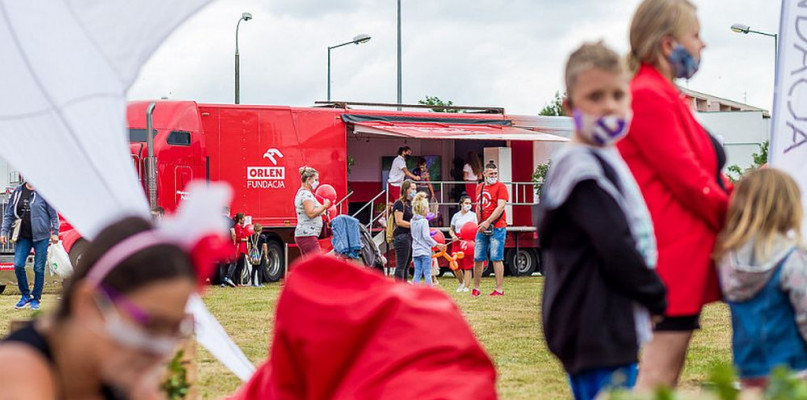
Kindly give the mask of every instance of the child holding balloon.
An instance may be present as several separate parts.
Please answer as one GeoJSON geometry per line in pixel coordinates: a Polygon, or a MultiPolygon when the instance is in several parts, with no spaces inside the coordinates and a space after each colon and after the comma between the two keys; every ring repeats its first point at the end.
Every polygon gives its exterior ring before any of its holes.
{"type": "Polygon", "coordinates": [[[429,227],[428,221],[426,217],[429,211],[429,204],[425,193],[421,192],[416,194],[412,202],[413,214],[410,227],[412,238],[413,260],[415,268],[413,283],[418,285],[422,276],[427,286],[432,286],[431,272],[432,258],[431,248],[436,247],[441,249],[445,249],[445,244],[441,244],[431,237],[429,227]]]}

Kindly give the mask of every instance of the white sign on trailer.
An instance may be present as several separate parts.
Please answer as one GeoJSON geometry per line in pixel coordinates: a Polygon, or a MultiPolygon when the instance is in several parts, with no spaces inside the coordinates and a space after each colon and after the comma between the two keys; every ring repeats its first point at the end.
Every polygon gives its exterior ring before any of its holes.
{"type": "Polygon", "coordinates": [[[779,61],[776,70],[776,79],[771,140],[770,159],[771,165],[789,172],[799,183],[802,193],[802,202],[807,201],[807,0],[783,0],[780,24],[779,61]]]}

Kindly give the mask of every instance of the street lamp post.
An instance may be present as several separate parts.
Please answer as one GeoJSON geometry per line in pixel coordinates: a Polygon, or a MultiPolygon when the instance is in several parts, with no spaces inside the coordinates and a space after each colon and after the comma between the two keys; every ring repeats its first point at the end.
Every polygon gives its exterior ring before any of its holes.
{"type": "Polygon", "coordinates": [[[775,67],[778,68],[778,34],[774,33],[769,33],[758,31],[752,30],[748,25],[740,24],[740,23],[731,25],[731,29],[733,32],[745,34],[752,33],[758,34],[774,38],[775,52],[775,67]]]}
{"type": "MultiPolygon", "coordinates": [[[[402,101],[402,71],[401,38],[401,0],[397,0],[397,104],[401,105],[402,101]]],[[[399,105],[398,109],[400,112],[401,108],[399,105]]]]}
{"type": "Polygon", "coordinates": [[[239,38],[239,30],[241,21],[248,21],[253,18],[251,13],[247,12],[243,12],[242,15],[237,24],[236,32],[235,51],[235,104],[240,104],[240,70],[238,38],[239,38]]]}
{"type": "Polygon", "coordinates": [[[360,34],[355,36],[351,41],[328,47],[327,68],[327,101],[331,101],[331,50],[340,47],[350,44],[359,44],[368,42],[371,38],[371,36],[366,34],[360,34]]]}

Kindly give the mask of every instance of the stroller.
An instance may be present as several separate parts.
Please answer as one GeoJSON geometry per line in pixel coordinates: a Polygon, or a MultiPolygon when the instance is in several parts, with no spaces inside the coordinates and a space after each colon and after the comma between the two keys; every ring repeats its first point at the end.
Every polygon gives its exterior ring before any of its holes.
{"type": "Polygon", "coordinates": [[[345,258],[356,259],[360,259],[365,266],[383,272],[386,261],[371,235],[355,218],[349,216],[341,215],[331,220],[332,238],[332,242],[334,246],[334,253],[345,258]]]}

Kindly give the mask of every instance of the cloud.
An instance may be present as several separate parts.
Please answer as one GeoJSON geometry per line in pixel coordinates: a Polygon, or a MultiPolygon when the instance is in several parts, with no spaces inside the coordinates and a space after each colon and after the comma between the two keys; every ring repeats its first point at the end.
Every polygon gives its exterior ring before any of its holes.
{"type": "MultiPolygon", "coordinates": [[[[350,40],[358,33],[369,33],[373,39],[366,44],[345,46],[332,51],[332,99],[356,101],[394,102],[396,98],[396,1],[349,0],[336,2],[307,0],[288,1],[230,0],[214,2],[176,31],[147,64],[129,94],[132,99],[168,97],[210,102],[231,103],[234,96],[234,28],[243,10],[253,12],[254,19],[241,25],[240,39],[242,103],[308,105],[326,98],[327,47],[350,40]]],[[[584,41],[601,39],[620,52],[628,52],[627,27],[639,0],[572,0],[564,2],[543,0],[461,1],[402,0],[403,102],[413,103],[427,95],[438,96],[456,104],[502,106],[512,113],[536,113],[562,86],[562,71],[567,55],[584,41]]],[[[771,107],[773,88],[773,44],[770,38],[757,35],[739,35],[728,30],[732,23],[741,22],[762,30],[777,31],[780,8],[749,0],[697,0],[703,35],[708,45],[701,70],[687,85],[692,89],[767,108],[771,107]]]]}

